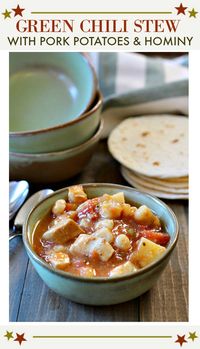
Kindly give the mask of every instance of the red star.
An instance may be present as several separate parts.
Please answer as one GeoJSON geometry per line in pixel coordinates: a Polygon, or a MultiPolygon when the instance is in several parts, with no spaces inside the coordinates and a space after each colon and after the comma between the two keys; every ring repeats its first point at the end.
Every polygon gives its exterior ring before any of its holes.
{"type": "Polygon", "coordinates": [[[175,342],[175,343],[179,343],[181,347],[183,344],[183,343],[187,343],[187,341],[185,339],[185,335],[181,336],[177,335],[178,338],[177,339],[175,342]]]}
{"type": "Polygon", "coordinates": [[[25,333],[21,334],[21,335],[17,333],[16,334],[17,337],[13,340],[16,341],[20,342],[19,343],[19,345],[21,345],[23,341],[27,341],[24,337],[25,333]]]}
{"type": "Polygon", "coordinates": [[[186,12],[187,7],[184,7],[182,3],[178,6],[180,7],[174,7],[176,8],[178,12],[177,11],[177,15],[181,14],[186,15],[185,10],[186,12]]]}
{"type": "Polygon", "coordinates": [[[18,5],[17,6],[14,10],[14,7],[12,10],[15,12],[14,17],[18,15],[22,17],[23,17],[23,16],[22,12],[26,9],[22,8],[21,9],[19,5],[18,5]]]}

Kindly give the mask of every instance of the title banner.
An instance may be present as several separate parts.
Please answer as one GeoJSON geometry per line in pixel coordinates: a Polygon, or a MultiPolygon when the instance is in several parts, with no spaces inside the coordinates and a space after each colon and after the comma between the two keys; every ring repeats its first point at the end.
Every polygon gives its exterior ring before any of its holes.
{"type": "Polygon", "coordinates": [[[140,51],[186,51],[200,48],[200,5],[199,1],[182,1],[178,0],[157,2],[151,4],[144,0],[132,4],[130,9],[123,11],[123,5],[119,9],[120,4],[116,4],[110,8],[103,6],[102,1],[98,4],[85,4],[77,8],[74,3],[44,2],[35,1],[31,5],[19,0],[20,1],[2,1],[0,7],[0,22],[1,28],[0,47],[11,51],[16,50],[62,50],[84,51],[93,50],[103,51],[107,50],[140,51]]]}

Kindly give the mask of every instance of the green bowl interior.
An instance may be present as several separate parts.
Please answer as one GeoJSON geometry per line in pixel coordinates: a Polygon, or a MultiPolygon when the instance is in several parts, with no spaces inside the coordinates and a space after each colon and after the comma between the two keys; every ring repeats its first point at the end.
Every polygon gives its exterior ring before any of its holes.
{"type": "MultiPolygon", "coordinates": [[[[158,199],[151,196],[145,193],[140,192],[132,188],[127,187],[118,185],[108,184],[85,184],[83,186],[89,198],[91,198],[102,195],[105,193],[114,194],[120,191],[124,192],[126,201],[137,206],[144,204],[153,210],[161,220],[165,230],[171,237],[170,242],[167,248],[168,251],[175,243],[177,239],[178,233],[178,224],[176,218],[174,214],[168,206],[158,199]]],[[[57,199],[67,199],[67,187],[54,193],[49,197],[44,200],[39,204],[33,210],[29,216],[23,230],[23,234],[25,243],[29,242],[28,243],[29,248],[32,250],[33,237],[34,229],[38,221],[47,214],[57,199]]]]}
{"type": "Polygon", "coordinates": [[[93,72],[90,66],[84,57],[79,53],[71,53],[27,52],[12,52],[9,56],[10,78],[10,131],[15,132],[32,131],[52,127],[63,124],[74,119],[82,114],[89,106],[95,91],[95,81],[93,72]]]}

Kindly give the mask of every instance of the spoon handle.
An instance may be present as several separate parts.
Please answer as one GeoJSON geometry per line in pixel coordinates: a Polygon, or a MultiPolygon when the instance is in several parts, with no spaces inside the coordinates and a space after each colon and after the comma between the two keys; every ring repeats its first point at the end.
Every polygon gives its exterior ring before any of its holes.
{"type": "Polygon", "coordinates": [[[9,241],[19,236],[22,236],[22,230],[25,219],[33,207],[38,203],[48,196],[53,193],[53,190],[49,189],[44,189],[37,192],[31,196],[21,208],[18,213],[14,221],[14,225],[9,235],[9,241]]]}
{"type": "Polygon", "coordinates": [[[22,236],[22,226],[18,225],[14,225],[12,230],[10,234],[9,235],[9,241],[10,241],[19,236],[22,236]]]}
{"type": "Polygon", "coordinates": [[[14,233],[14,232],[10,234],[9,237],[9,241],[10,241],[19,236],[23,236],[22,235],[20,232],[16,233],[14,233]]]}

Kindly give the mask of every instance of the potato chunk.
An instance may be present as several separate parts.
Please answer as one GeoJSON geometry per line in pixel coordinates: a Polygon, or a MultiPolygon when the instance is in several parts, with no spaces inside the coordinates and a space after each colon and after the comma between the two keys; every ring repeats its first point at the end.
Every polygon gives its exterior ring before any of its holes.
{"type": "Polygon", "coordinates": [[[123,209],[122,211],[123,217],[127,217],[134,218],[135,212],[137,209],[136,207],[132,206],[129,204],[123,204],[123,209]]]}
{"type": "Polygon", "coordinates": [[[76,186],[69,187],[68,192],[68,199],[70,203],[73,203],[80,204],[86,201],[87,200],[87,196],[83,189],[84,188],[80,185],[74,185],[76,186]]]}
{"type": "Polygon", "coordinates": [[[122,205],[116,201],[112,200],[106,200],[102,202],[100,206],[100,213],[101,217],[111,219],[119,219],[121,215],[122,211],[122,205]]]}
{"type": "Polygon", "coordinates": [[[134,272],[137,270],[135,266],[129,261],[128,262],[124,262],[126,263],[120,265],[116,267],[110,271],[109,276],[112,277],[124,275],[129,273],[134,272]]]}
{"type": "Polygon", "coordinates": [[[60,251],[58,252],[52,251],[48,257],[48,259],[51,264],[54,268],[62,269],[66,267],[70,262],[70,258],[69,258],[68,254],[60,251]]]}
{"type": "Polygon", "coordinates": [[[160,225],[160,221],[159,220],[147,206],[143,205],[136,210],[134,214],[134,218],[136,222],[142,225],[154,225],[154,223],[157,227],[159,223],[160,225]]]}
{"type": "Polygon", "coordinates": [[[80,271],[80,275],[86,277],[94,277],[96,276],[96,272],[94,268],[90,267],[81,267],[79,271],[80,271]]]}
{"type": "Polygon", "coordinates": [[[95,253],[98,255],[100,260],[105,261],[109,260],[109,259],[112,255],[114,253],[114,249],[112,247],[108,242],[101,238],[93,237],[95,236],[85,234],[81,234],[76,240],[70,247],[70,253],[74,255],[91,257],[95,253]]]}
{"type": "MultiPolygon", "coordinates": [[[[67,252],[67,250],[66,246],[59,244],[60,245],[56,245],[53,247],[53,251],[56,252],[67,252]]],[[[51,249],[50,254],[52,251],[51,249]]]]}
{"type": "Polygon", "coordinates": [[[104,228],[104,227],[110,229],[108,230],[112,230],[114,226],[114,223],[112,219],[102,219],[104,220],[100,220],[95,224],[95,228],[97,229],[104,228]]]}
{"type": "Polygon", "coordinates": [[[79,225],[83,228],[87,228],[85,229],[89,228],[90,224],[90,220],[87,218],[82,218],[79,223],[79,225]]]}
{"type": "Polygon", "coordinates": [[[137,250],[131,254],[130,261],[140,268],[142,268],[155,261],[166,251],[166,248],[155,243],[143,237],[137,242],[137,250]]]}
{"type": "Polygon", "coordinates": [[[112,200],[116,201],[121,204],[124,204],[125,202],[124,193],[123,192],[119,192],[111,196],[112,200]]]}
{"type": "Polygon", "coordinates": [[[84,232],[76,222],[71,219],[66,217],[67,216],[63,216],[62,220],[61,220],[55,225],[49,229],[43,234],[42,239],[55,242],[59,244],[63,244],[79,235],[80,234],[84,232]]]}
{"type": "Polygon", "coordinates": [[[99,229],[95,231],[92,235],[92,236],[99,237],[104,239],[108,242],[110,243],[111,242],[114,240],[113,234],[111,232],[108,228],[104,227],[104,228],[99,229]]]}

